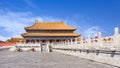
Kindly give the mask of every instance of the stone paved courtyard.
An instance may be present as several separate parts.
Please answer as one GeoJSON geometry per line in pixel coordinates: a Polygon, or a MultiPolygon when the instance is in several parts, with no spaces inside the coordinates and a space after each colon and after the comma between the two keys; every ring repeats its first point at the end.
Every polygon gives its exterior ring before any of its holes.
{"type": "Polygon", "coordinates": [[[47,53],[43,52],[45,53],[35,52],[14,52],[4,51],[0,51],[0,68],[118,68],[113,66],[112,66],[96,62],[89,60],[85,60],[87,59],[80,58],[73,56],[63,54],[54,52],[50,53],[47,53]]]}

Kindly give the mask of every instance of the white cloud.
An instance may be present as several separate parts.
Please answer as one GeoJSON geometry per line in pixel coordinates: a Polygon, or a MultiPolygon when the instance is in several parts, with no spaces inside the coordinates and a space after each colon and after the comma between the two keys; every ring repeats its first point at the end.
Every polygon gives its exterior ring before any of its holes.
{"type": "Polygon", "coordinates": [[[0,40],[4,41],[10,37],[5,37],[0,35],[0,40]]]}
{"type": "Polygon", "coordinates": [[[12,37],[21,37],[21,34],[25,32],[24,27],[28,26],[33,24],[35,20],[44,21],[58,21],[58,19],[55,19],[51,17],[47,17],[35,16],[30,12],[15,12],[0,10],[3,12],[0,12],[0,20],[1,24],[0,22],[0,27],[4,27],[5,28],[0,30],[2,31],[5,30],[8,34],[6,35],[10,35],[6,37],[6,36],[0,34],[0,40],[5,40],[12,37]]]}
{"type": "Polygon", "coordinates": [[[84,37],[88,38],[86,37],[89,35],[93,38],[96,36],[94,35],[98,35],[98,32],[102,32],[101,31],[103,32],[103,28],[102,28],[98,26],[92,26],[83,30],[84,37]]]}
{"type": "MultiPolygon", "coordinates": [[[[13,12],[5,12],[5,13],[0,13],[0,21],[1,23],[0,23],[0,27],[4,27],[4,29],[1,29],[1,31],[4,30],[9,33],[8,35],[10,35],[10,37],[6,37],[6,36],[0,36],[0,40],[4,40],[11,37],[20,37],[20,34],[23,33],[25,31],[23,30],[24,28],[27,24],[26,22],[30,22],[33,21],[31,20],[32,18],[28,18],[27,15],[29,15],[29,12],[26,12],[26,14],[25,13],[13,13],[13,12]],[[28,14],[26,15],[26,14],[28,14]]],[[[4,32],[3,32],[4,33],[4,32]]]]}

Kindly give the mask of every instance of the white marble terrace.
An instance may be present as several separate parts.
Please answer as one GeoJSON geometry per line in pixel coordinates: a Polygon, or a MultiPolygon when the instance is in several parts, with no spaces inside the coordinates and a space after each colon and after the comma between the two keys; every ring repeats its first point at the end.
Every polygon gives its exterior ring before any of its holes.
{"type": "MultiPolygon", "coordinates": [[[[96,39],[91,39],[89,34],[88,36],[88,39],[82,40],[82,38],[79,42],[77,39],[77,37],[73,43],[72,39],[73,40],[72,38],[70,41],[57,42],[53,43],[48,43],[50,42],[46,43],[47,47],[50,45],[54,48],[63,48],[78,49],[93,49],[104,50],[108,49],[106,50],[120,50],[120,36],[118,27],[115,27],[114,31],[114,35],[113,36],[103,37],[102,38],[102,34],[100,31],[98,34],[98,38],[96,39]]],[[[27,50],[31,50],[29,49],[33,48],[37,51],[41,51],[41,43],[16,43],[16,46],[11,48],[10,51],[14,51],[18,48],[20,48],[25,51],[27,50]]],[[[49,47],[48,50],[49,52],[49,47]]]]}
{"type": "Polygon", "coordinates": [[[89,34],[88,36],[88,39],[82,40],[81,38],[81,41],[74,40],[76,41],[73,42],[62,42],[58,44],[57,42],[57,44],[53,44],[53,47],[56,48],[63,48],[78,49],[92,49],[103,50],[107,50],[105,49],[110,50],[120,50],[120,36],[118,27],[115,27],[114,31],[114,35],[113,36],[103,37],[102,38],[102,34],[100,31],[98,34],[98,38],[96,39],[91,39],[89,34]]]}

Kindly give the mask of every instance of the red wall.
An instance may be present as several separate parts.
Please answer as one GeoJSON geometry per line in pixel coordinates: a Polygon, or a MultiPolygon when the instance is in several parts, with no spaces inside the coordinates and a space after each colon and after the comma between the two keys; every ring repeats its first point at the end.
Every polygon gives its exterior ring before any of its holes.
{"type": "Polygon", "coordinates": [[[15,46],[15,43],[5,42],[0,42],[0,47],[3,46],[15,46]]]}

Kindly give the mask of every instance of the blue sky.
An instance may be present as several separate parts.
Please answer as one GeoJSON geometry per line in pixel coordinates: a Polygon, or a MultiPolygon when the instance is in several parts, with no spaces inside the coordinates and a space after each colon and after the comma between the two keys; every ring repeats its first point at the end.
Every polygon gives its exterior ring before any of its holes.
{"type": "Polygon", "coordinates": [[[82,34],[82,36],[86,38],[89,33],[93,38],[100,30],[102,32],[103,36],[109,36],[113,35],[114,31],[114,27],[119,27],[120,29],[120,0],[0,0],[0,30],[0,40],[5,40],[12,37],[20,37],[20,34],[25,32],[24,29],[25,26],[29,26],[33,24],[35,20],[50,22],[54,21],[58,22],[62,20],[63,21],[68,25],[71,26],[77,27],[77,31],[75,32],[82,34]]]}

